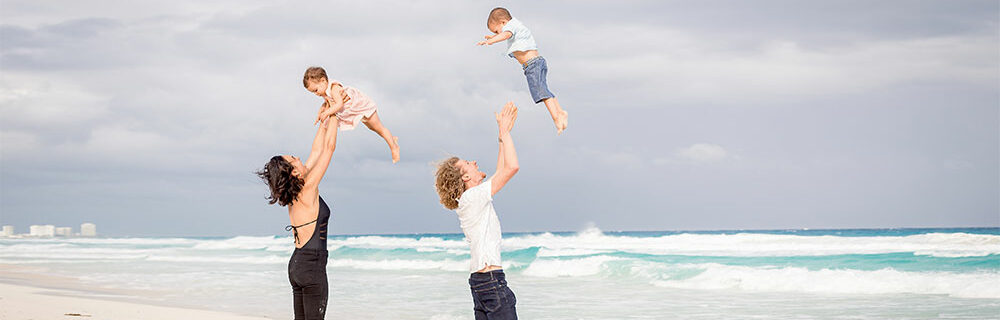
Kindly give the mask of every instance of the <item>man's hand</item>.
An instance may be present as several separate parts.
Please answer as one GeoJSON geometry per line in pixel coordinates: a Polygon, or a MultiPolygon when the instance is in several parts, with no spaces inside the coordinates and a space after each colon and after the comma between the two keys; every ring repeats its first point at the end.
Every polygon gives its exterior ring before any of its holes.
{"type": "Polygon", "coordinates": [[[499,145],[497,168],[496,172],[492,179],[491,188],[491,194],[494,195],[502,189],[506,184],[519,170],[519,166],[515,148],[510,132],[516,120],[518,110],[513,102],[508,102],[501,112],[495,114],[498,125],[500,142],[499,145]]]}
{"type": "Polygon", "coordinates": [[[517,117],[518,109],[511,100],[505,105],[503,110],[499,113],[495,113],[496,118],[500,135],[502,135],[511,131],[515,122],[517,117]]]}

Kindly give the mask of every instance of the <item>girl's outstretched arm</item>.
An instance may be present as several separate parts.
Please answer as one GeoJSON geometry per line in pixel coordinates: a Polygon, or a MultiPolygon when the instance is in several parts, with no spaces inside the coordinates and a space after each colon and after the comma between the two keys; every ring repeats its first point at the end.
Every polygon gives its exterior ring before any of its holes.
{"type": "Polygon", "coordinates": [[[498,164],[498,168],[492,179],[491,191],[491,195],[494,195],[502,189],[506,184],[519,170],[519,165],[513,141],[510,132],[513,126],[517,116],[517,108],[512,102],[508,102],[501,113],[496,115],[500,134],[500,148],[498,164]]]}
{"type": "Polygon", "coordinates": [[[339,85],[335,85],[330,88],[332,89],[330,93],[333,97],[327,97],[325,98],[329,104],[329,108],[321,112],[318,118],[321,121],[339,112],[344,108],[345,100],[342,96],[344,92],[343,87],[339,85]]]}

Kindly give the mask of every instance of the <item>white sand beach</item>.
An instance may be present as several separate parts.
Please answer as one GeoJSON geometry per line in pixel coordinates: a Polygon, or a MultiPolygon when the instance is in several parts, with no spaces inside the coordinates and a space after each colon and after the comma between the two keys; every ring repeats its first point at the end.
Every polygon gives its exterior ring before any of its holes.
{"type": "Polygon", "coordinates": [[[107,290],[83,291],[74,279],[34,275],[22,272],[21,268],[0,264],[0,319],[14,320],[41,319],[145,319],[150,320],[165,319],[209,319],[232,320],[257,320],[270,318],[238,315],[228,313],[202,310],[152,305],[127,300],[129,292],[111,292],[107,290]]]}
{"type": "Polygon", "coordinates": [[[219,312],[191,309],[158,306],[127,302],[79,297],[77,292],[55,289],[33,287],[0,283],[0,319],[95,319],[145,319],[149,320],[164,319],[199,319],[244,320],[269,319],[261,317],[244,316],[219,312]]]}

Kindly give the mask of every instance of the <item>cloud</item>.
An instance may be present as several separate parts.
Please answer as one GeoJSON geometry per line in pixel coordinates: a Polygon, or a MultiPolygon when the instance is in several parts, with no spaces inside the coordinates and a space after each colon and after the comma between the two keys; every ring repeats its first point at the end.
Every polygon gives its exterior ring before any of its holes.
{"type": "MultiPolygon", "coordinates": [[[[579,39],[565,41],[569,43],[585,42],[584,36],[606,39],[604,48],[616,48],[614,52],[598,49],[574,56],[568,60],[553,62],[553,75],[559,79],[571,79],[594,86],[622,92],[631,99],[647,102],[649,106],[670,105],[680,103],[743,103],[748,105],[766,101],[793,101],[812,96],[850,94],[880,90],[910,83],[929,82],[958,82],[985,87],[995,85],[1000,64],[993,58],[998,47],[991,35],[961,35],[932,38],[863,40],[833,44],[820,48],[806,46],[797,41],[788,39],[761,39],[739,50],[726,49],[721,42],[729,41],[742,42],[747,40],[722,37],[704,38],[704,35],[676,30],[658,30],[625,26],[612,26],[601,30],[593,30],[572,34],[579,39]],[[642,39],[665,39],[649,44],[642,39]],[[631,46],[633,50],[617,50],[631,46]],[[558,68],[560,62],[566,66],[558,68]]],[[[588,91],[590,97],[601,99],[602,91],[588,91]]]]}
{"type": "Polygon", "coordinates": [[[721,146],[713,144],[701,143],[697,143],[685,148],[678,149],[675,153],[677,157],[688,160],[701,163],[719,162],[730,157],[729,153],[721,146]]]}

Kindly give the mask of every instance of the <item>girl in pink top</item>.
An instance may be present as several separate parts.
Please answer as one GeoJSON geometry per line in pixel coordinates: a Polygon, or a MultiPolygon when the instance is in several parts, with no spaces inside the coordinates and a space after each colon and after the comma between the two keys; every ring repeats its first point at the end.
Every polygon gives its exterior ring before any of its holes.
{"type": "Polygon", "coordinates": [[[391,132],[381,123],[378,116],[375,102],[359,90],[353,87],[344,86],[338,81],[328,79],[325,70],[320,67],[311,67],[306,70],[303,80],[303,84],[307,90],[323,98],[325,102],[320,110],[316,122],[321,121],[331,116],[336,116],[340,130],[353,130],[359,122],[363,122],[368,128],[381,136],[386,142],[390,149],[393,163],[399,162],[399,154],[398,137],[392,136],[391,132]]]}

